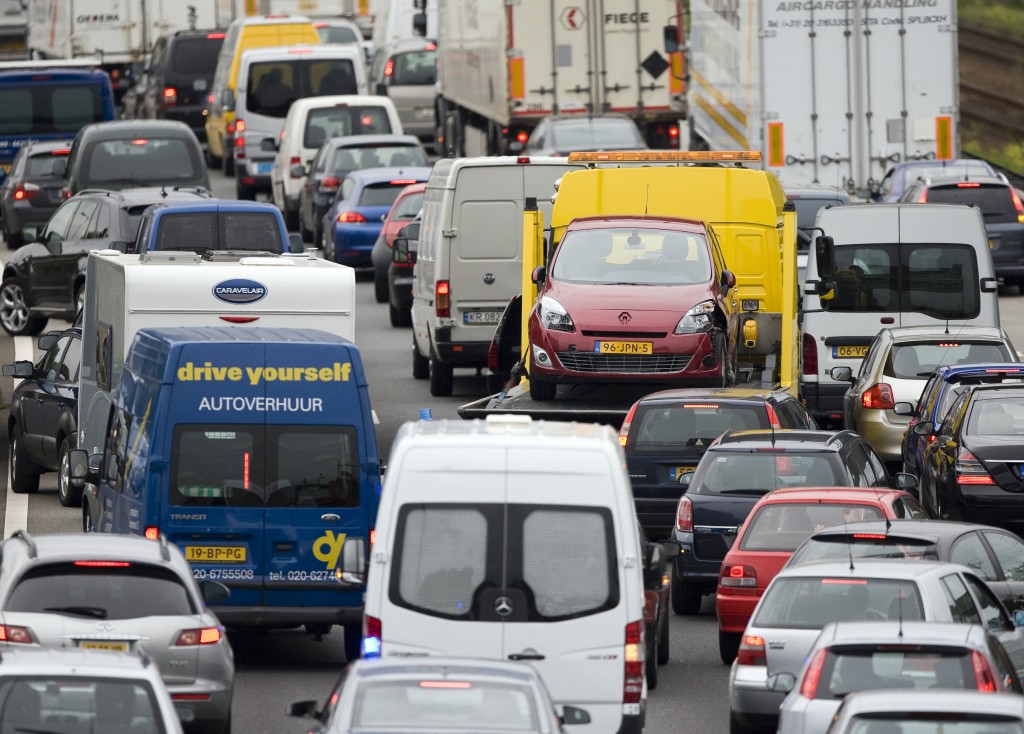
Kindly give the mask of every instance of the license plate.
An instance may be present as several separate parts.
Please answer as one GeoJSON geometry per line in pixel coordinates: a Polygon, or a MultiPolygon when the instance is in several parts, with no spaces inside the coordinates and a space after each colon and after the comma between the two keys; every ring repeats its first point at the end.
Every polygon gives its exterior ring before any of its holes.
{"type": "Polygon", "coordinates": [[[686,472],[695,470],[695,466],[678,466],[669,468],[669,481],[678,481],[680,476],[686,472]]]}
{"type": "Polygon", "coordinates": [[[82,649],[99,650],[105,651],[126,652],[129,650],[129,645],[127,642],[107,641],[80,641],[78,646],[82,649]]]}
{"type": "Polygon", "coordinates": [[[595,341],[594,352],[601,354],[625,354],[648,355],[653,354],[653,342],[633,342],[611,341],[595,341]]]}
{"type": "Polygon", "coordinates": [[[432,118],[434,114],[434,107],[419,107],[415,109],[415,116],[419,118],[432,118]]]}
{"type": "Polygon", "coordinates": [[[998,238],[989,238],[988,243],[990,250],[994,250],[998,249],[999,242],[998,238]]]}
{"type": "Polygon", "coordinates": [[[473,324],[496,325],[499,321],[502,313],[498,311],[468,311],[463,313],[463,320],[464,324],[473,324]]]}
{"type": "Polygon", "coordinates": [[[272,173],[273,167],[273,162],[261,162],[257,164],[257,175],[268,175],[272,173]]]}
{"type": "Polygon", "coordinates": [[[186,559],[191,562],[212,563],[242,563],[247,561],[247,548],[243,546],[186,546],[185,551],[186,559]]]}
{"type": "Polygon", "coordinates": [[[868,349],[867,345],[861,346],[834,346],[832,353],[833,358],[862,358],[866,356],[868,349]]]}

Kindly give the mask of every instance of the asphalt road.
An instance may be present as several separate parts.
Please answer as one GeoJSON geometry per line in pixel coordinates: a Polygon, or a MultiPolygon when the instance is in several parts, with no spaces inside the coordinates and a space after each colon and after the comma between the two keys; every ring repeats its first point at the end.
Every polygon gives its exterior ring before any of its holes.
{"type": "MultiPolygon", "coordinates": [[[[237,673],[233,715],[234,732],[302,734],[309,723],[285,715],[287,703],[305,699],[323,700],[345,663],[340,630],[318,642],[299,630],[256,635],[232,633],[230,639],[236,653],[237,673]]],[[[378,443],[385,462],[393,436],[404,421],[417,419],[421,408],[430,408],[435,419],[458,419],[457,406],[486,394],[484,379],[470,371],[456,371],[454,394],[448,398],[431,398],[427,382],[411,378],[411,331],[390,327],[386,304],[375,303],[371,278],[362,275],[357,282],[356,334],[363,356],[374,408],[379,418],[378,443]]],[[[648,734],[704,734],[728,731],[727,668],[719,661],[713,599],[707,596],[702,613],[694,618],[671,617],[671,662],[660,670],[660,686],[649,695],[647,722],[648,734]]],[[[0,434],[0,516],[4,538],[20,527],[34,533],[75,532],[81,528],[80,511],[59,506],[54,475],[44,475],[39,494],[27,497],[8,494],[8,444],[5,419],[0,434]]],[[[1018,348],[1024,348],[1024,299],[1012,289],[1000,298],[1002,322],[1018,348]]],[[[35,357],[32,342],[26,338],[13,339],[5,335],[0,336],[0,364],[35,357]]],[[[234,182],[213,171],[215,193],[226,198],[234,196],[234,182]]],[[[11,378],[0,378],[0,396],[5,414],[12,387],[11,378]]],[[[49,328],[61,328],[65,324],[54,322],[49,328]]]]}

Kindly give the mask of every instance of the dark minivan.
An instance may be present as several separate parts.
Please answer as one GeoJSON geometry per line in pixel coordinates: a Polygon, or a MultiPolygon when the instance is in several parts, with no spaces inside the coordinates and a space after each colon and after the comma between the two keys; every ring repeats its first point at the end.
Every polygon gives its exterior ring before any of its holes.
{"type": "Polygon", "coordinates": [[[210,30],[183,30],[157,39],[153,47],[147,72],[148,78],[145,90],[144,113],[147,118],[176,120],[188,124],[202,144],[206,142],[205,122],[203,110],[211,89],[218,56],[225,37],[225,32],[210,30]]]}

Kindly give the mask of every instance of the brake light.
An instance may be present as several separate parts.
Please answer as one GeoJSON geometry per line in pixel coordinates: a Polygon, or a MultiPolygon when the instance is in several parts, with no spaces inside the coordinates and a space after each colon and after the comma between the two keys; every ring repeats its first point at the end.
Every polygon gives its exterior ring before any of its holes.
{"type": "Polygon", "coordinates": [[[995,679],[992,669],[983,655],[975,649],[972,653],[972,662],[977,684],[977,690],[981,692],[993,693],[997,691],[995,679]]]}
{"type": "Polygon", "coordinates": [[[826,649],[821,649],[816,652],[809,665],[804,675],[799,694],[808,699],[815,699],[822,671],[826,653],[826,649]]]}
{"type": "Polygon", "coordinates": [[[642,697],[645,654],[643,642],[643,620],[627,623],[625,630],[623,704],[639,704],[642,697]]]}
{"type": "Polygon", "coordinates": [[[1010,192],[1019,223],[1024,223],[1024,205],[1016,191],[1013,187],[1010,187],[1010,192]]]}
{"type": "Polygon", "coordinates": [[[227,133],[234,133],[236,129],[236,125],[234,120],[227,122],[226,129],[227,133]]]}
{"type": "Polygon", "coordinates": [[[31,644],[35,642],[34,636],[28,627],[0,624],[0,642],[19,644],[31,644]]]}
{"type": "Polygon", "coordinates": [[[680,499],[677,509],[676,525],[676,529],[682,532],[693,532],[693,514],[692,503],[690,499],[684,495],[680,499]]]}
{"type": "Polygon", "coordinates": [[[64,156],[69,155],[71,149],[56,149],[51,151],[50,150],[50,154],[56,156],[64,156]]]}
{"type": "Polygon", "coordinates": [[[184,630],[180,632],[174,644],[176,646],[197,646],[215,644],[221,641],[222,637],[222,630],[218,627],[209,627],[184,630]]]}
{"type": "Polygon", "coordinates": [[[367,615],[364,618],[364,629],[362,643],[362,657],[367,658],[376,658],[381,656],[382,642],[382,625],[380,619],[367,615]]]}
{"type": "Polygon", "coordinates": [[[867,585],[867,580],[865,579],[822,578],[821,580],[821,584],[826,585],[867,585]]]}
{"type": "Polygon", "coordinates": [[[766,655],[764,638],[757,635],[743,635],[738,651],[736,659],[737,665],[747,665],[766,666],[766,655]]]}
{"type": "Polygon", "coordinates": [[[728,589],[741,595],[756,595],[756,570],[750,566],[738,564],[723,564],[719,579],[719,587],[728,589]]]}
{"type": "Polygon", "coordinates": [[[369,540],[371,547],[375,544],[376,536],[376,530],[372,528],[369,532],[369,540]]]}
{"type": "Polygon", "coordinates": [[[424,50],[432,51],[437,49],[437,45],[434,43],[428,43],[424,46],[424,50]]]}
{"type": "Polygon", "coordinates": [[[979,188],[982,184],[975,182],[961,182],[956,184],[958,188],[979,188]]]}
{"type": "Polygon", "coordinates": [[[766,410],[770,428],[780,429],[782,428],[780,420],[773,406],[766,403],[766,410]]]}
{"type": "Polygon", "coordinates": [[[225,33],[210,33],[205,36],[209,39],[224,39],[225,37],[225,33]]]}
{"type": "Polygon", "coordinates": [[[437,317],[447,318],[450,317],[450,285],[448,280],[440,280],[436,282],[435,291],[435,312],[437,317]]]}
{"type": "Polygon", "coordinates": [[[635,415],[638,403],[634,403],[630,408],[626,415],[618,433],[618,439],[621,446],[626,448],[628,440],[628,434],[631,423],[635,415]]]}
{"type": "Polygon", "coordinates": [[[957,483],[961,485],[992,485],[996,483],[992,477],[973,453],[965,449],[961,449],[957,455],[954,467],[957,483]]]}
{"type": "Polygon", "coordinates": [[[164,105],[169,106],[174,106],[177,102],[177,90],[173,87],[167,87],[163,89],[162,98],[164,105]]]}
{"type": "Polygon", "coordinates": [[[320,186],[321,190],[325,191],[332,190],[336,190],[340,184],[340,178],[333,176],[325,176],[321,181],[320,186]]]}
{"type": "Polygon", "coordinates": [[[415,179],[396,179],[389,182],[390,185],[409,185],[413,184],[418,183],[415,179]]]}
{"type": "Polygon", "coordinates": [[[157,540],[159,537],[159,531],[158,527],[154,526],[150,526],[145,528],[144,533],[144,538],[152,540],[157,540]]]}
{"type": "Polygon", "coordinates": [[[530,135],[525,131],[519,131],[516,136],[516,140],[524,145],[527,141],[530,135]]]}
{"type": "Polygon", "coordinates": [[[418,687],[429,689],[468,689],[472,688],[472,684],[470,682],[458,681],[421,681],[418,687]]]}
{"type": "Polygon", "coordinates": [[[244,157],[244,152],[245,140],[244,136],[245,126],[245,122],[242,118],[235,121],[235,138],[234,142],[236,151],[242,157],[244,157]]]}
{"type": "Polygon", "coordinates": [[[720,407],[719,404],[713,404],[707,403],[699,404],[685,403],[681,405],[685,409],[717,409],[720,407]]]}
{"type": "Polygon", "coordinates": [[[260,317],[248,316],[220,316],[219,318],[229,323],[238,324],[251,323],[257,321],[260,317]]]}
{"type": "Polygon", "coordinates": [[[345,211],[338,214],[337,221],[340,223],[365,223],[366,221],[365,217],[360,212],[345,211]]]}
{"type": "Polygon", "coordinates": [[[679,136],[679,127],[676,125],[670,125],[668,131],[669,137],[676,140],[679,136]]]}
{"type": "Polygon", "coordinates": [[[802,344],[802,373],[805,375],[817,375],[818,371],[818,362],[817,347],[813,336],[804,332],[802,344]]]}
{"type": "Polygon", "coordinates": [[[882,533],[855,533],[852,535],[853,539],[869,539],[886,540],[887,536],[882,533]]]}
{"type": "Polygon", "coordinates": [[[38,185],[26,182],[17,185],[13,194],[13,198],[16,200],[24,200],[33,198],[38,193],[40,189],[38,185]]]}
{"type": "Polygon", "coordinates": [[[920,194],[917,200],[918,203],[927,203],[927,189],[923,189],[920,194]]]}
{"type": "Polygon", "coordinates": [[[211,694],[205,693],[172,693],[171,696],[172,701],[207,701],[211,699],[211,694]]]}
{"type": "Polygon", "coordinates": [[[528,156],[519,156],[516,160],[517,165],[518,164],[530,164],[530,157],[528,156]]]}
{"type": "Polygon", "coordinates": [[[861,397],[861,403],[863,408],[870,409],[894,409],[894,399],[891,386],[885,383],[877,383],[864,392],[861,397]]]}
{"type": "Polygon", "coordinates": [[[130,140],[130,144],[138,146],[146,145],[148,143],[148,139],[141,138],[137,139],[130,140]]]}
{"type": "Polygon", "coordinates": [[[96,560],[92,560],[88,561],[75,561],[73,565],[80,567],[109,568],[121,568],[131,566],[130,562],[120,561],[96,560]]]}
{"type": "Polygon", "coordinates": [[[288,51],[289,54],[307,54],[312,53],[312,49],[306,48],[293,48],[288,51]]]}
{"type": "MultiPolygon", "coordinates": [[[[301,165],[301,161],[300,157],[294,156],[290,158],[290,162],[289,164],[290,168],[297,165],[301,165]]],[[[296,179],[301,178],[301,176],[297,175],[290,171],[290,177],[296,179]]]]}
{"type": "Polygon", "coordinates": [[[391,77],[393,73],[394,65],[394,58],[389,58],[385,64],[384,73],[384,77],[391,77]]]}

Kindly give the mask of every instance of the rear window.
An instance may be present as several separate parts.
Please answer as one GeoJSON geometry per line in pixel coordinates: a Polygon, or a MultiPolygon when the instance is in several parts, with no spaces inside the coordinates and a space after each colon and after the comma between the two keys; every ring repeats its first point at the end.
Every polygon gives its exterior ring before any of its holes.
{"type": "Polygon", "coordinates": [[[596,614],[618,606],[619,590],[614,529],[610,510],[599,507],[511,504],[440,504],[409,504],[401,507],[396,532],[395,561],[392,565],[389,596],[396,605],[435,617],[471,621],[518,621],[553,622],[596,614]],[[507,596],[513,609],[503,618],[494,611],[497,597],[507,596]]]}
{"type": "Polygon", "coordinates": [[[469,724],[483,731],[491,730],[535,732],[541,731],[532,690],[527,686],[459,680],[455,673],[442,680],[427,680],[387,681],[359,684],[355,695],[352,725],[359,728],[365,727],[381,731],[429,729],[433,731],[462,730],[469,724]]]}
{"type": "Polygon", "coordinates": [[[905,712],[890,712],[855,717],[851,721],[847,730],[848,734],[1024,734],[1024,724],[1018,719],[972,712],[968,713],[923,711],[911,707],[905,712]]]}
{"type": "Polygon", "coordinates": [[[926,192],[926,202],[931,203],[938,203],[972,205],[980,209],[986,222],[1017,222],[1017,211],[1012,199],[1010,187],[1003,185],[991,185],[974,182],[962,182],[955,185],[929,187],[926,192]]]}
{"type": "Polygon", "coordinates": [[[270,212],[197,212],[193,213],[164,213],[159,220],[156,245],[156,250],[189,250],[201,253],[208,250],[266,251],[280,253],[285,251],[277,218],[270,212]]]}
{"type": "Polygon", "coordinates": [[[637,131],[636,125],[631,120],[607,120],[581,119],[577,121],[562,121],[554,123],[551,128],[551,137],[556,148],[560,151],[606,149],[632,149],[648,147],[637,131]]]}
{"type": "Polygon", "coordinates": [[[792,566],[810,562],[847,559],[851,557],[868,559],[883,558],[939,560],[935,544],[925,540],[887,536],[883,532],[846,535],[828,535],[810,538],[794,552],[787,564],[792,566]]]}
{"type": "Polygon", "coordinates": [[[398,196],[408,183],[398,184],[383,183],[381,184],[372,184],[363,188],[359,199],[358,206],[372,206],[376,207],[383,206],[389,207],[394,203],[398,196]]]}
{"type": "Polygon", "coordinates": [[[192,183],[205,179],[204,163],[200,158],[198,148],[193,141],[182,138],[166,138],[142,137],[131,139],[96,141],[83,150],[80,183],[82,188],[95,187],[136,188],[140,187],[192,183]]]}
{"type": "Polygon", "coordinates": [[[689,492],[699,494],[717,494],[758,495],[783,487],[826,486],[846,486],[850,483],[844,473],[835,471],[834,463],[839,461],[838,455],[830,452],[805,454],[789,453],[744,453],[732,451],[711,451],[705,454],[698,467],[689,492]]]}
{"type": "MultiPolygon", "coordinates": [[[[422,50],[397,54],[390,59],[392,70],[390,76],[392,85],[433,85],[436,78],[435,68],[436,50],[422,50]]],[[[387,66],[384,73],[387,74],[387,66]]]]}
{"type": "Polygon", "coordinates": [[[813,533],[824,528],[846,523],[883,520],[883,512],[877,507],[861,504],[819,503],[776,503],[762,506],[748,522],[740,547],[745,550],[772,551],[793,551],[813,533]]]}
{"type": "Polygon", "coordinates": [[[1020,436],[1024,431],[1024,399],[1019,396],[994,396],[981,400],[975,399],[968,420],[966,431],[967,435],[1006,436],[1020,436]]]}
{"type": "Polygon", "coordinates": [[[412,145],[370,145],[363,147],[338,148],[334,153],[331,165],[336,173],[347,172],[353,170],[381,167],[429,166],[425,152],[420,146],[412,145]]]}
{"type": "Polygon", "coordinates": [[[222,35],[218,34],[212,37],[181,38],[173,41],[171,45],[169,69],[174,75],[192,77],[212,77],[215,70],[218,55],[224,40],[222,35]]]}
{"type": "Polygon", "coordinates": [[[631,428],[628,444],[630,453],[656,453],[683,448],[706,446],[728,429],[756,429],[768,427],[767,409],[762,405],[749,405],[706,403],[681,401],[675,405],[641,408],[631,428]]]}
{"type": "Polygon", "coordinates": [[[28,177],[45,177],[54,175],[54,167],[57,162],[68,158],[69,150],[62,150],[59,152],[48,152],[30,155],[27,160],[24,175],[28,177]]]}
{"type": "Polygon", "coordinates": [[[95,678],[83,675],[53,676],[21,676],[0,678],[0,722],[4,732],[45,732],[49,734],[80,734],[84,732],[130,732],[134,734],[164,734],[165,728],[156,695],[148,681],[107,677],[95,678]]]}
{"type": "Polygon", "coordinates": [[[938,366],[989,362],[998,362],[1010,360],[1014,357],[1004,344],[993,342],[970,342],[955,339],[955,335],[948,341],[938,343],[926,342],[914,344],[893,344],[882,371],[886,376],[904,379],[926,379],[938,366]]]}
{"type": "Polygon", "coordinates": [[[378,105],[348,105],[343,103],[334,106],[312,109],[307,113],[302,145],[307,148],[318,148],[330,138],[349,135],[388,134],[393,132],[386,109],[378,105]]]}
{"type": "Polygon", "coordinates": [[[821,198],[805,196],[786,197],[796,206],[798,228],[807,229],[814,227],[819,210],[826,205],[836,205],[848,203],[848,197],[844,196],[821,197],[821,198]]]}
{"type": "Polygon", "coordinates": [[[420,192],[406,195],[397,201],[394,208],[390,213],[391,220],[411,220],[419,213],[422,207],[424,196],[424,192],[420,192]]]}
{"type": "Polygon", "coordinates": [[[837,646],[830,648],[826,654],[816,692],[816,699],[841,699],[851,692],[871,690],[906,689],[924,689],[933,688],[978,690],[979,684],[973,669],[971,650],[960,647],[917,645],[911,647],[892,644],[880,649],[874,649],[864,646],[837,646]]]}
{"type": "Polygon", "coordinates": [[[76,563],[48,564],[34,567],[17,581],[5,605],[5,612],[49,613],[87,619],[112,620],[164,615],[188,615],[197,613],[184,582],[170,570],[144,563],[126,562],[124,566],[91,566],[87,557],[76,563]]]}
{"type": "Polygon", "coordinates": [[[246,107],[251,113],[284,119],[292,102],[297,99],[312,96],[316,96],[358,93],[357,76],[351,59],[332,59],[304,60],[298,55],[293,59],[262,62],[250,64],[246,90],[246,107]]]}
{"type": "Polygon", "coordinates": [[[0,135],[17,135],[59,133],[68,133],[70,137],[75,135],[82,126],[105,120],[100,83],[78,84],[62,84],[57,82],[29,84],[22,86],[11,84],[0,85],[0,135]]]}
{"type": "Polygon", "coordinates": [[[820,629],[830,622],[857,621],[882,619],[924,620],[924,614],[916,584],[912,581],[881,579],[810,577],[777,577],[771,583],[758,607],[752,626],[771,628],[820,629]]]}
{"type": "Polygon", "coordinates": [[[325,25],[317,28],[317,32],[322,43],[335,43],[339,44],[354,43],[360,42],[362,39],[354,30],[346,26],[335,26],[325,25]]]}

